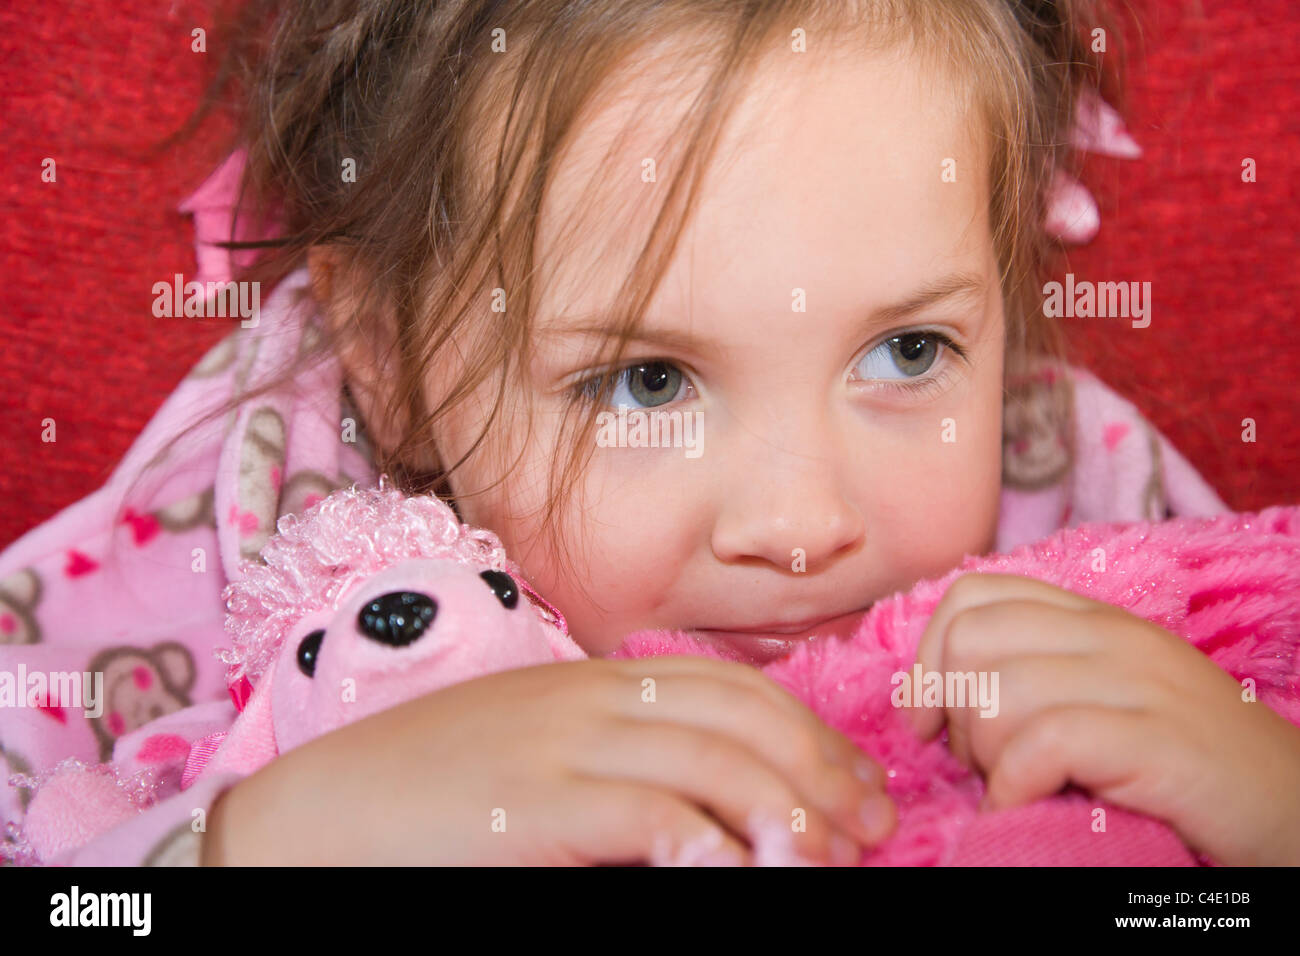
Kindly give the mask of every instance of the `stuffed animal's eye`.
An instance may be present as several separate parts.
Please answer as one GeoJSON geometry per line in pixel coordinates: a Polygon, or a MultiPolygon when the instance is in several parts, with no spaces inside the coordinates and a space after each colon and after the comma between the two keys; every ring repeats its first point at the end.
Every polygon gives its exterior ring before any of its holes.
{"type": "Polygon", "coordinates": [[[322,629],[311,632],[300,642],[297,652],[297,661],[300,671],[308,677],[314,677],[315,670],[320,647],[326,632],[322,629]]]}
{"type": "Polygon", "coordinates": [[[480,576],[488,585],[506,609],[514,609],[518,602],[519,593],[516,585],[512,578],[506,573],[494,569],[482,572],[480,576]]]}

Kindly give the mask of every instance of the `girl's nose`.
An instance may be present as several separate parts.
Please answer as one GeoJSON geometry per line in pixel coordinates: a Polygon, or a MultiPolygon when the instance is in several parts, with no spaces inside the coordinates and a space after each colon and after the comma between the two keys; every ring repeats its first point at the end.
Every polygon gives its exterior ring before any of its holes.
{"type": "Polygon", "coordinates": [[[769,448],[769,453],[747,474],[730,472],[732,488],[724,493],[721,508],[713,529],[712,548],[717,559],[728,562],[757,557],[785,570],[793,570],[801,557],[805,570],[813,570],[842,551],[854,549],[862,540],[866,529],[863,515],[846,494],[831,455],[801,456],[769,448]]]}

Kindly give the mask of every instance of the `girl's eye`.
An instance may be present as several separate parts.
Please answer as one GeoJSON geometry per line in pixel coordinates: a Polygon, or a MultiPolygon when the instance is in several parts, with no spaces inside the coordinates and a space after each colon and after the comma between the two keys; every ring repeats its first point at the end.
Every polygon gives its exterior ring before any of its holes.
{"type": "Polygon", "coordinates": [[[917,331],[893,336],[882,342],[863,357],[855,368],[855,376],[863,380],[906,379],[922,376],[934,366],[943,348],[948,348],[958,351],[950,339],[941,333],[930,331],[917,331]]]}
{"type": "MultiPolygon", "coordinates": [[[[609,401],[612,406],[624,405],[634,408],[651,408],[681,399],[689,385],[681,371],[673,364],[663,361],[651,361],[628,366],[614,374],[614,386],[609,401]]],[[[580,394],[593,401],[600,398],[605,376],[599,375],[578,384],[577,389],[580,394]]]]}

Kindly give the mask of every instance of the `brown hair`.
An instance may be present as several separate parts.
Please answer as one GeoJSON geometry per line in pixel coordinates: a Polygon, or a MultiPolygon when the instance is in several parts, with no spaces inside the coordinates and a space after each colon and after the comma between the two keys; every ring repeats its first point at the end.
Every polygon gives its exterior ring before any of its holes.
{"type": "MultiPolygon", "coordinates": [[[[1064,355],[1059,329],[1042,316],[1040,286],[1056,247],[1043,229],[1046,193],[1054,171],[1075,163],[1067,141],[1078,93],[1087,86],[1116,101],[1118,70],[1090,51],[1089,34],[1101,26],[1112,49],[1119,36],[1093,0],[520,0],[442,0],[436,3],[348,0],[284,3],[250,0],[230,24],[231,45],[218,85],[233,75],[247,96],[239,139],[250,151],[240,195],[240,217],[261,224],[278,217],[283,231],[241,279],[273,284],[303,263],[313,246],[336,246],[363,277],[367,298],[338,336],[376,337],[390,343],[394,378],[384,420],[402,423],[402,438],[391,447],[375,448],[376,464],[409,493],[435,492],[450,500],[446,478],[464,463],[438,460],[434,443],[442,417],[492,376],[498,376],[497,403],[470,453],[489,440],[530,347],[536,231],[548,175],[594,95],[627,64],[662,40],[677,40],[680,62],[708,67],[701,91],[675,141],[684,144],[683,174],[671,178],[636,267],[621,289],[606,366],[614,368],[671,258],[726,117],[760,57],[780,50],[796,27],[838,49],[861,38],[864,48],[908,42],[935,65],[964,77],[991,144],[990,217],[1007,315],[1007,399],[1013,400],[1036,360],[1064,355]],[[463,372],[437,407],[426,407],[427,369],[441,347],[470,328],[463,372]],[[510,290],[508,310],[494,313],[483,306],[492,289],[510,290]],[[382,336],[364,324],[382,313],[396,324],[382,336]],[[355,161],[356,182],[345,182],[340,170],[348,159],[355,161]]],[[[551,528],[592,454],[597,402],[565,413],[571,454],[555,456],[545,521],[551,528]]],[[[1068,418],[1068,391],[1060,391],[1059,415],[1068,418]]]]}

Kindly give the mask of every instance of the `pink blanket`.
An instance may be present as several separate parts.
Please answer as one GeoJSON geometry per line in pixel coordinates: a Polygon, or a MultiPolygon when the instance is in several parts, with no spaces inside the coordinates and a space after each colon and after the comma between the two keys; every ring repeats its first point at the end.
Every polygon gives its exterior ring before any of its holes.
{"type": "MultiPolygon", "coordinates": [[[[0,852],[28,861],[19,831],[31,785],[67,759],[93,764],[113,760],[112,776],[138,791],[146,810],[83,846],[69,846],[58,862],[129,865],[193,859],[203,814],[231,777],[214,777],[181,792],[180,778],[191,743],[228,727],[236,716],[215,651],[224,645],[222,590],[258,554],[283,514],[296,513],[340,486],[378,481],[356,418],[344,395],[338,362],[327,358],[298,374],[295,386],[245,401],[237,413],[192,430],[170,449],[165,443],[207,409],[252,390],[301,354],[318,330],[319,317],[305,296],[307,273],[302,269],[264,298],[255,327],[238,329],[205,356],[159,410],[103,488],[34,529],[0,553],[0,694],[21,685],[17,700],[0,708],[0,775],[17,783],[0,789],[0,811],[8,836],[0,852]],[[65,683],[29,697],[33,679],[90,674],[77,694],[65,683]]],[[[1003,492],[997,547],[1005,551],[1071,524],[1223,514],[1227,509],[1184,458],[1129,404],[1089,374],[1074,371],[1077,411],[1074,467],[1003,492]]],[[[187,279],[219,280],[230,276],[229,259],[204,240],[223,236],[229,166],[188,201],[195,213],[203,275],[187,279]]],[[[1031,460],[1040,449],[1008,447],[1011,473],[1019,455],[1031,460]]]]}
{"type": "MultiPolygon", "coordinates": [[[[1300,507],[1286,507],[1249,515],[1068,529],[1008,554],[968,559],[962,567],[873,607],[851,639],[805,644],[788,657],[763,670],[889,770],[888,790],[899,806],[899,828],[885,844],[864,858],[864,865],[1191,865],[1196,861],[1168,826],[1079,793],[1042,800],[1025,807],[977,814],[984,783],[952,757],[942,738],[923,743],[891,698],[899,674],[913,674],[918,643],[930,616],[953,579],[966,572],[1016,574],[1036,578],[1123,608],[1188,639],[1255,694],[1257,702],[1300,726],[1300,507]]],[[[640,632],[629,636],[615,657],[638,657],[675,653],[724,656],[679,632],[640,632]]],[[[788,823],[770,827],[755,855],[770,863],[794,863],[788,823]]],[[[1278,798],[1300,803],[1300,796],[1279,794],[1278,798]]]]}

